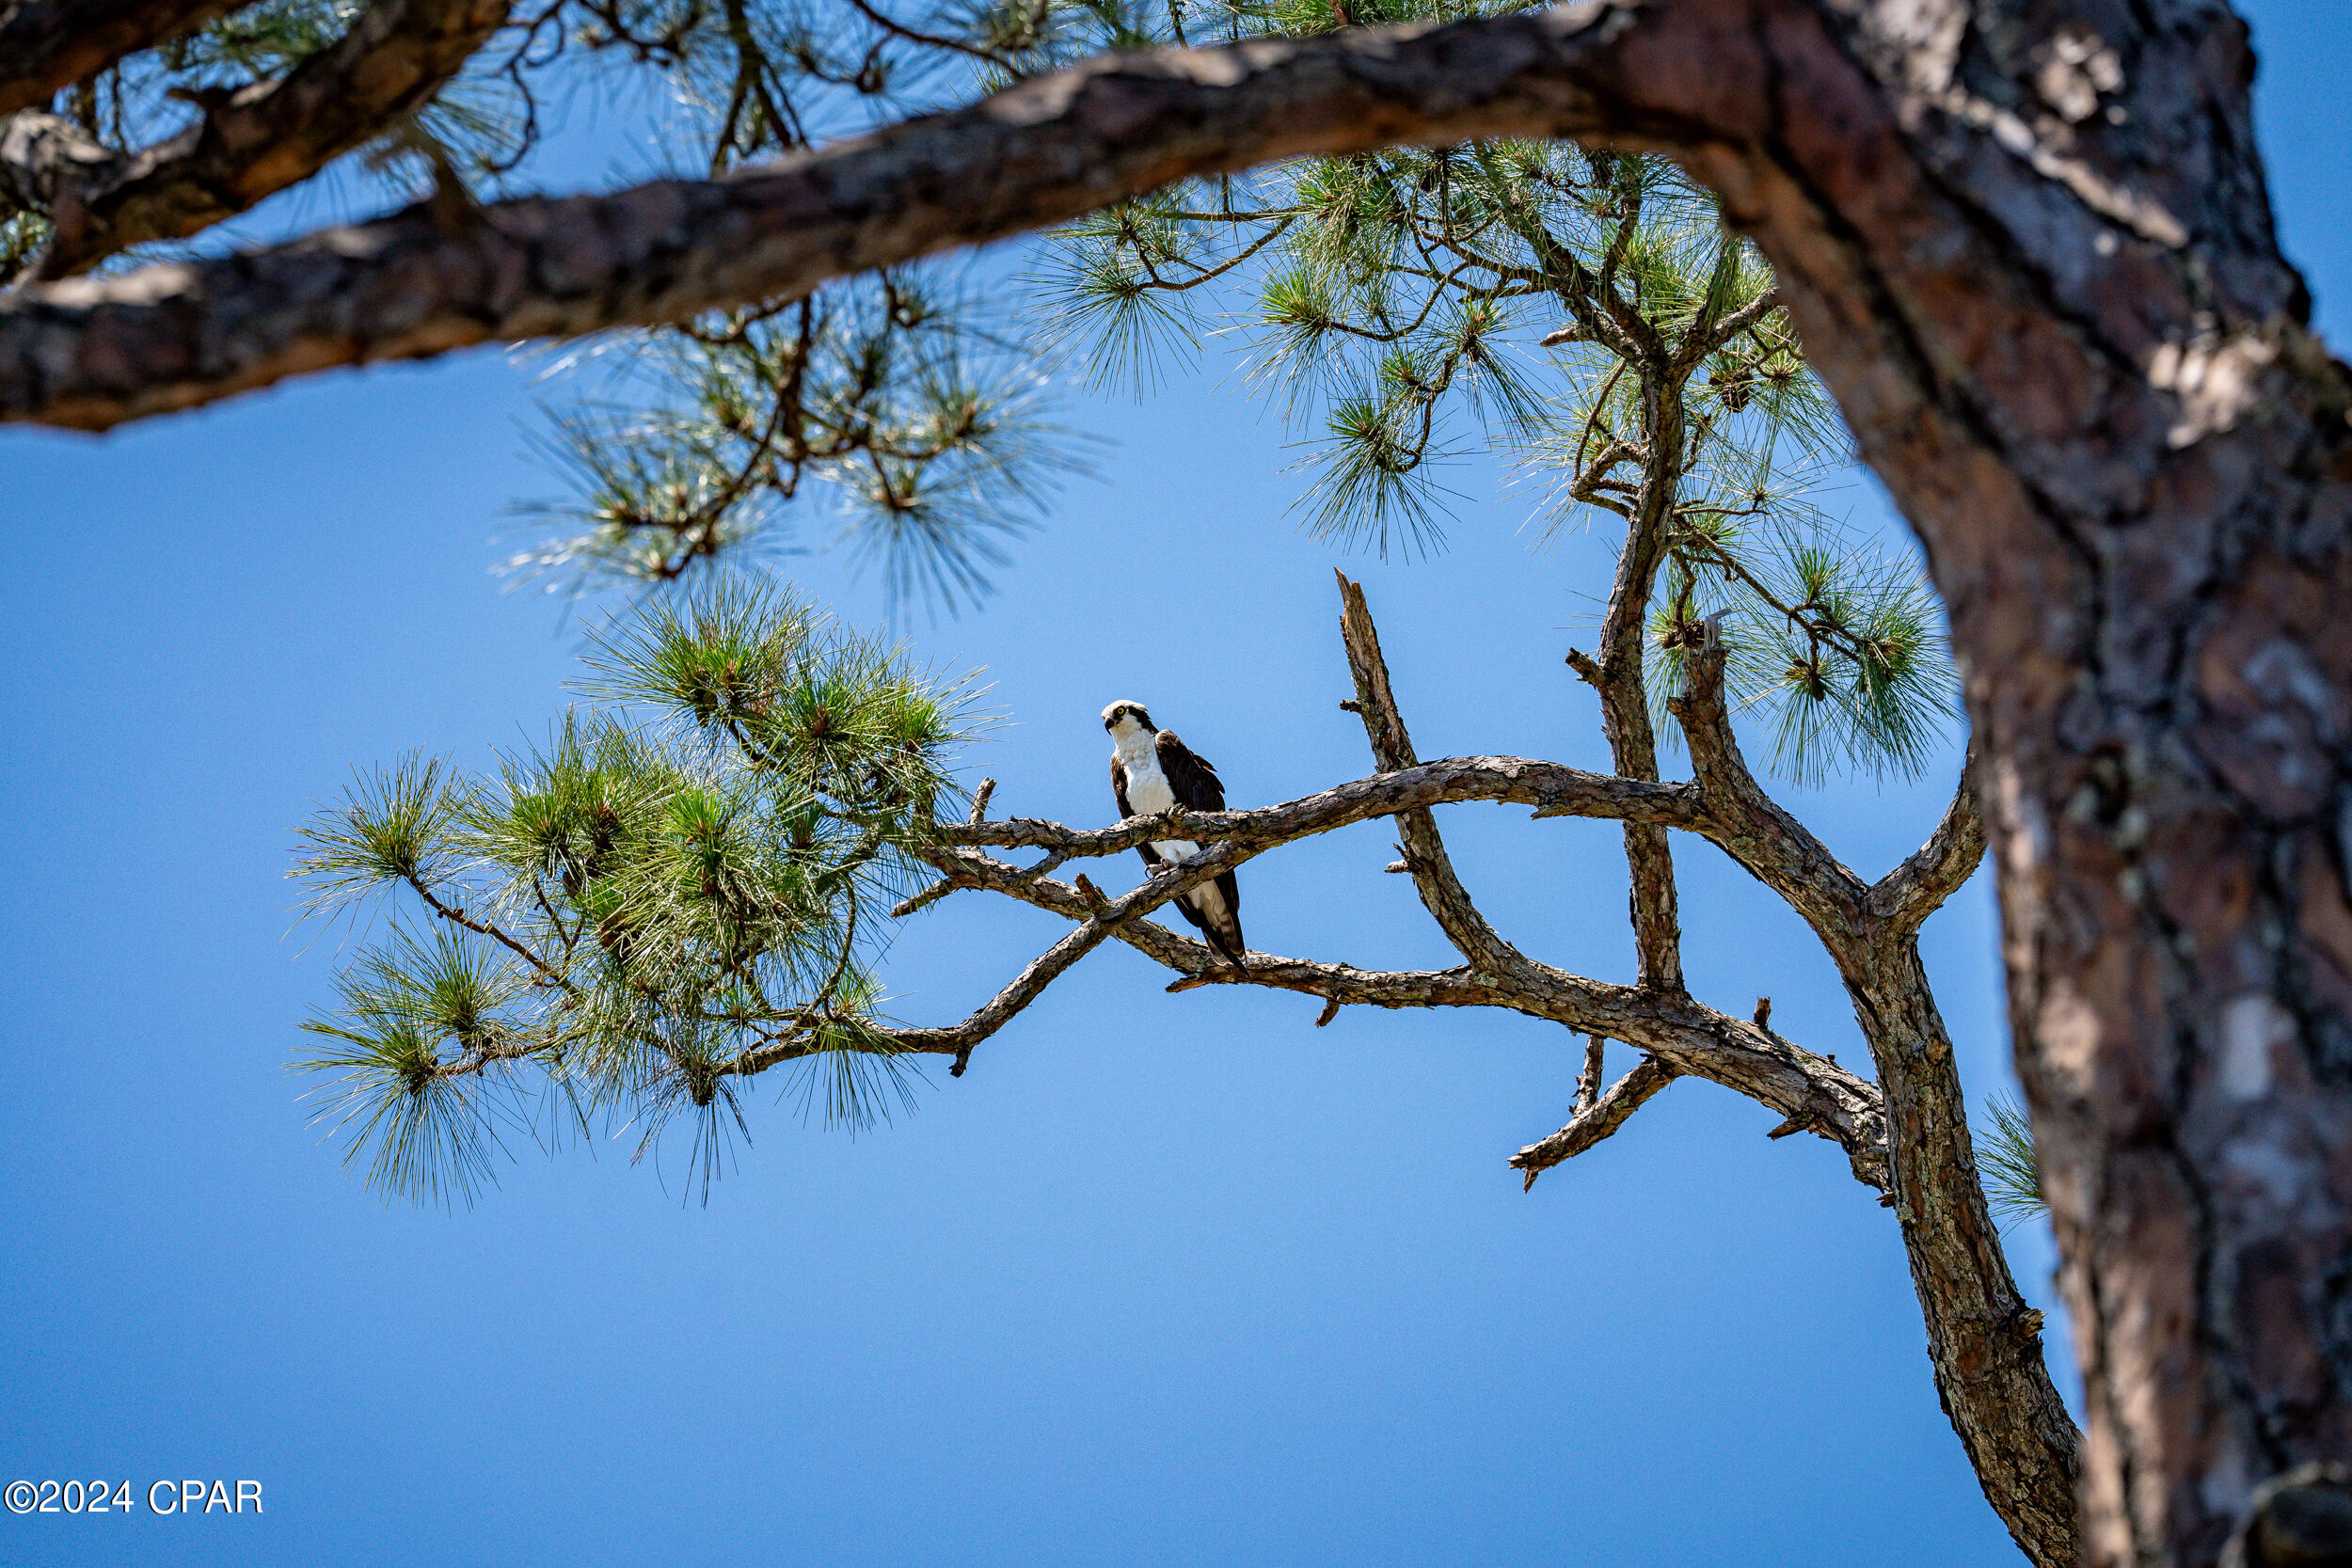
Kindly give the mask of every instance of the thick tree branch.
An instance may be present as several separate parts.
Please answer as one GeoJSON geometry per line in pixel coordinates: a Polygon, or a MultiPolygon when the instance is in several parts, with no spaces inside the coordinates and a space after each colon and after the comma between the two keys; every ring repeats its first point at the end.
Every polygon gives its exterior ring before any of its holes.
{"type": "Polygon", "coordinates": [[[92,428],[205,402],[331,366],[435,355],[471,344],[687,320],[708,309],[803,293],[828,279],[1040,228],[1191,175],[1233,171],[1297,153],[1351,151],[1405,141],[1444,145],[1481,135],[1623,135],[1661,144],[1711,134],[1696,123],[1627,102],[1628,54],[1662,46],[1698,71],[1740,27],[1724,0],[1653,5],[1615,0],[1444,27],[1369,30],[1217,49],[1110,56],[1018,86],[961,112],[931,117],[719,181],[660,181],[610,197],[514,200],[455,214],[431,205],[242,257],[150,267],[121,277],[35,285],[0,301],[0,417],[92,428]]]}
{"type": "MultiPolygon", "coordinates": [[[[1893,901],[1918,917],[1903,927],[1878,911],[1875,895],[1762,790],[1747,768],[1732,731],[1724,690],[1724,652],[1712,633],[1686,660],[1686,689],[1670,705],[1683,727],[1706,807],[1707,834],[1805,917],[1837,965],[1878,1069],[1887,1119],[1893,1194],[1925,1323],[1939,1391],[1988,1495],[2020,1543],[2042,1568],[2071,1567],[2078,1549],[2072,1510],[2078,1436],[2041,1358],[2041,1345],[1987,1215],[1951,1044],[1916,953],[1915,925],[1947,891],[1942,879],[1973,867],[1965,783],[1933,842],[1905,866],[1928,860],[1912,881],[1899,867],[1887,881],[1914,890],[1893,901]]],[[[1805,1128],[1794,1116],[1781,1132],[1805,1128]]]]}
{"type": "Polygon", "coordinates": [[[232,0],[20,0],[0,6],[0,117],[44,104],[58,91],[101,71],[129,54],[160,44],[233,8],[232,0]]]}
{"type": "Polygon", "coordinates": [[[46,206],[56,231],[40,269],[50,279],[77,272],[131,245],[192,235],[309,178],[331,161],[380,137],[431,100],[506,21],[511,0],[374,0],[342,38],[273,80],[254,84],[206,108],[187,129],[142,151],[99,158],[52,127],[45,136],[0,135],[0,150],[11,162],[8,176],[20,193],[37,193],[46,206]]]}
{"type": "Polygon", "coordinates": [[[1537,817],[1572,816],[1648,822],[1699,831],[1698,794],[1692,785],[1619,779],[1551,763],[1520,758],[1479,756],[1414,763],[1275,806],[1225,812],[1184,812],[1135,817],[1104,829],[1073,829],[1050,821],[1015,817],[1001,821],[939,825],[937,838],[951,846],[1041,849],[1064,859],[1118,855],[1151,841],[1231,842],[1261,849],[1369,819],[1454,803],[1486,801],[1530,805],[1537,817]]]}

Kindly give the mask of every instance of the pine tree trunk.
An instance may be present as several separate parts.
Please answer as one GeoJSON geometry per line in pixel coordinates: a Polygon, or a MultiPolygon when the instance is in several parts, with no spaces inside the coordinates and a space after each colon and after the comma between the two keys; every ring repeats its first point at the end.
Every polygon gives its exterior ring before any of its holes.
{"type": "Polygon", "coordinates": [[[2310,1472],[2257,1492],[2296,1466],[2352,1460],[2352,460],[2346,377],[2306,329],[2306,294],[2277,249],[2251,128],[2245,29],[2220,4],[1927,0],[1843,8],[1824,3],[1749,6],[1744,35],[1724,31],[1717,80],[1769,82],[1760,103],[1675,103],[1743,134],[1730,143],[1677,137],[1778,264],[1808,343],[1876,468],[1919,531],[1949,609],[1985,772],[2019,1065],[2027,1087],[2087,1386],[2086,1560],[2098,1564],[2212,1564],[2262,1500],[2246,1561],[2289,1560],[2280,1541],[2352,1554],[2342,1494],[2310,1472]]]}
{"type": "Polygon", "coordinates": [[[2080,1436],[2047,1371],[2042,1338],[2042,1314],[2027,1306],[2015,1287],[1979,1180],[1963,1099],[1949,1040],[1913,939],[1905,936],[1854,954],[1871,967],[1846,978],[1858,1019],[1872,1051],[1885,1107],[1894,1193],[1939,1397],[1993,1507],[2036,1568],[2070,1568],[2080,1553],[2074,1494],[2080,1436]]]}

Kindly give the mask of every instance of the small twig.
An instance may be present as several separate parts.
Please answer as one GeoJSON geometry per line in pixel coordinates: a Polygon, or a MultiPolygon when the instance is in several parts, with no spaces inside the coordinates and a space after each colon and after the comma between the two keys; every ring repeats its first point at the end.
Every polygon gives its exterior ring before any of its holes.
{"type": "Polygon", "coordinates": [[[1099,916],[1106,912],[1108,908],[1108,899],[1085,873],[1081,872],[1074,879],[1074,884],[1094,914],[1099,916]]]}
{"type": "Polygon", "coordinates": [[[444,903],[432,890],[420,873],[411,870],[405,878],[424,903],[440,918],[494,940],[519,956],[536,971],[546,984],[572,992],[576,988],[566,976],[553,969],[528,947],[494,925],[473,918],[460,906],[444,903]]]}
{"type": "Polygon", "coordinates": [[[994,778],[984,778],[975,795],[967,818],[967,826],[977,826],[985,820],[987,809],[996,785],[994,778]]]}
{"type": "Polygon", "coordinates": [[[961,887],[974,885],[963,879],[949,876],[894,906],[890,912],[894,919],[903,919],[922,910],[961,887]]]}
{"type": "Polygon", "coordinates": [[[1605,1061],[1605,1037],[1597,1033],[1589,1037],[1584,1061],[1576,1085],[1571,1118],[1581,1117],[1592,1109],[1598,1097],[1605,1061]]]}
{"type": "MultiPolygon", "coordinates": [[[[1605,1092],[1597,1095],[1589,1108],[1580,1109],[1559,1132],[1513,1154],[1509,1164],[1527,1173],[1522,1191],[1532,1190],[1534,1179],[1542,1170],[1574,1157],[1614,1133],[1637,1109],[1679,1075],[1676,1069],[1647,1054],[1605,1092]]],[[[1594,1037],[1594,1047],[1600,1045],[1599,1037],[1594,1037]]]]}
{"type": "Polygon", "coordinates": [[[1340,999],[1335,996],[1327,1000],[1326,1005],[1315,1021],[1315,1026],[1321,1028],[1329,1024],[1339,1012],[1342,1005],[1340,999]]]}
{"type": "Polygon", "coordinates": [[[1772,999],[1768,996],[1759,996],[1756,1002],[1753,1021],[1756,1026],[1769,1034],[1772,1006],[1772,999]]]}

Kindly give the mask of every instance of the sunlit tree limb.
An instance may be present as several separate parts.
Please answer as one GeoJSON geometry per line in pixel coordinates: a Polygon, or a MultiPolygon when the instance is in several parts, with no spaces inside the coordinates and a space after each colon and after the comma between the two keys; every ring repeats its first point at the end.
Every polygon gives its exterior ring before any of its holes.
{"type": "Polygon", "coordinates": [[[615,326],[687,321],[707,310],[804,293],[825,280],[1043,227],[1189,175],[1236,170],[1294,154],[1493,135],[1630,135],[1652,118],[1623,99],[1627,54],[1638,43],[1704,49],[1723,0],[1679,0],[1668,5],[1597,4],[1438,28],[1407,27],[1101,59],[1013,87],[978,103],[718,181],[662,181],[607,197],[516,199],[456,214],[434,205],[236,258],[151,266],[118,278],[35,285],[0,301],[0,417],[97,430],[337,365],[432,356],[480,342],[578,335],[615,326]]]}

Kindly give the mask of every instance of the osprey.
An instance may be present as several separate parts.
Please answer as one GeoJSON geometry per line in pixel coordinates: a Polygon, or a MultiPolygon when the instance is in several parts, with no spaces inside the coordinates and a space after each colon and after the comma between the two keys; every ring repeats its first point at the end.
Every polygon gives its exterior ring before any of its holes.
{"type": "MultiPolygon", "coordinates": [[[[1141,704],[1121,701],[1103,710],[1103,722],[1114,740],[1110,775],[1121,818],[1157,815],[1177,806],[1192,811],[1224,810],[1224,790],[1213,766],[1187,749],[1174,732],[1157,729],[1141,704]]],[[[1178,897],[1174,902],[1185,918],[1205,934],[1213,946],[1236,967],[1245,968],[1246,945],[1238,919],[1238,895],[1235,875],[1229,870],[1210,882],[1178,897]]],[[[1153,841],[1138,846],[1139,854],[1155,874],[1165,863],[1187,860],[1201,852],[1201,846],[1183,841],[1153,841]]]]}

